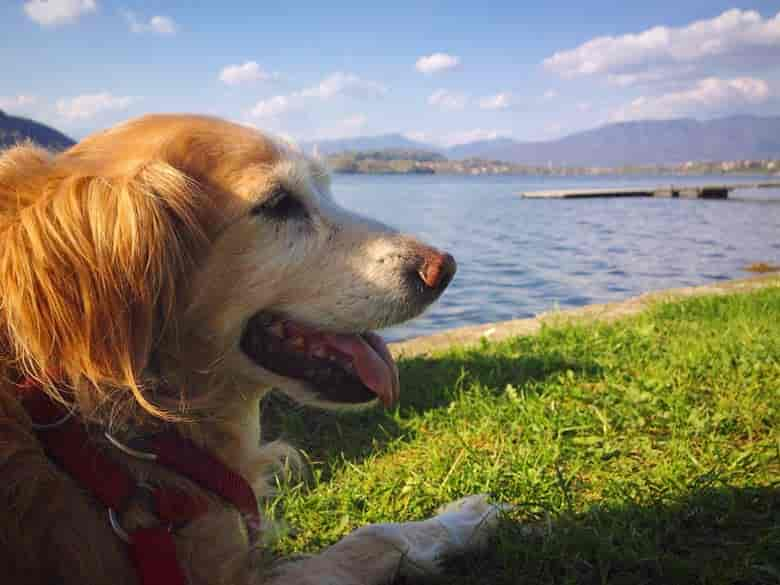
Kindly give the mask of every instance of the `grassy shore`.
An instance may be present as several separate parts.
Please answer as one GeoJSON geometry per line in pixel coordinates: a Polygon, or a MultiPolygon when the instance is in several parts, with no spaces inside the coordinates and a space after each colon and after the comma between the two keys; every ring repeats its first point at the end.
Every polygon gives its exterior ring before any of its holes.
{"type": "Polygon", "coordinates": [[[642,314],[612,323],[545,325],[539,334],[466,349],[458,348],[401,361],[402,401],[396,409],[338,416],[291,408],[282,398],[273,399],[266,414],[270,434],[279,434],[303,449],[310,467],[306,480],[282,482],[270,509],[295,528],[279,544],[280,553],[313,552],[365,523],[419,519],[431,515],[439,505],[467,494],[487,492],[497,501],[513,503],[489,552],[448,562],[448,574],[425,582],[462,584],[571,583],[780,583],[780,288],[772,287],[754,292],[657,304],[642,314]],[[530,524],[539,529],[530,534],[522,528],[530,524]]]}

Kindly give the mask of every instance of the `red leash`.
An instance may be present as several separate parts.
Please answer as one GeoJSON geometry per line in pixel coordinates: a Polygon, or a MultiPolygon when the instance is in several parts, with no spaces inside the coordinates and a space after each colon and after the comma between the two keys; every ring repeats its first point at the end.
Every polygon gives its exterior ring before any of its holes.
{"type": "MultiPolygon", "coordinates": [[[[208,502],[204,499],[172,488],[141,486],[90,438],[84,423],[44,394],[36,383],[26,380],[22,385],[22,402],[31,418],[37,434],[50,458],[107,508],[114,531],[129,544],[129,552],[137,569],[140,585],[186,585],[187,580],[177,558],[173,533],[175,528],[208,512],[208,502]],[[153,527],[137,529],[128,535],[116,523],[116,513],[125,510],[130,500],[141,488],[151,491],[160,523],[153,527]]],[[[245,516],[251,537],[260,522],[257,500],[247,481],[217,458],[175,432],[165,432],[151,438],[145,458],[153,460],[227,500],[245,516]]]]}

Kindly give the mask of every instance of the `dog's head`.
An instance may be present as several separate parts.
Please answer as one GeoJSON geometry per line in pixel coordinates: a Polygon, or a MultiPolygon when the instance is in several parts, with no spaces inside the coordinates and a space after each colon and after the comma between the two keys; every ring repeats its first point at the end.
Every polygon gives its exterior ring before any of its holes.
{"type": "Polygon", "coordinates": [[[3,368],[76,389],[90,388],[92,398],[130,389],[139,403],[156,414],[166,386],[183,391],[186,398],[197,402],[199,387],[208,386],[242,394],[276,386],[299,400],[335,404],[367,402],[378,397],[387,405],[398,397],[397,371],[383,340],[371,331],[417,316],[444,291],[456,271],[453,258],[376,222],[345,211],[331,199],[329,174],[318,164],[251,129],[211,118],[188,116],[149,116],[92,136],[56,158],[29,146],[9,150],[0,160],[0,315],[3,368]]]}

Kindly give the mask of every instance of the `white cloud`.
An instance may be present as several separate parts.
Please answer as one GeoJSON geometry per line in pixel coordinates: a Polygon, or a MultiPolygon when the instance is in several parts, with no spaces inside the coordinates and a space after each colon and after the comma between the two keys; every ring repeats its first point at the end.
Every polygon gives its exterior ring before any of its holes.
{"type": "Polygon", "coordinates": [[[634,99],[631,103],[616,110],[611,116],[611,121],[620,121],[651,118],[662,119],[688,115],[715,114],[748,105],[756,105],[767,101],[771,94],[769,86],[765,80],[748,77],[742,77],[728,80],[712,77],[701,80],[690,89],[653,96],[644,96],[634,99]]]}
{"type": "Polygon", "coordinates": [[[492,140],[502,136],[506,136],[507,133],[496,130],[485,130],[480,128],[448,134],[440,138],[439,143],[446,147],[478,141],[488,140],[492,140]]]}
{"type": "Polygon", "coordinates": [[[363,79],[355,75],[338,72],[325,78],[317,85],[286,95],[278,95],[268,99],[258,101],[250,111],[251,115],[255,117],[275,117],[303,107],[308,100],[329,100],[338,96],[347,96],[357,99],[376,99],[384,96],[389,91],[385,86],[376,82],[363,79]]]}
{"type": "Polygon", "coordinates": [[[579,102],[576,104],[576,108],[579,112],[584,113],[589,112],[592,108],[592,104],[589,102],[579,102]]]}
{"type": "Polygon", "coordinates": [[[362,79],[355,75],[338,72],[323,79],[318,85],[302,90],[299,95],[305,98],[312,97],[326,100],[338,95],[347,95],[359,98],[376,98],[384,96],[387,92],[387,88],[379,83],[362,79]]]}
{"type": "Polygon", "coordinates": [[[250,111],[251,116],[259,118],[274,117],[287,113],[292,110],[303,108],[303,101],[300,97],[292,96],[278,95],[268,99],[258,101],[250,111]]]}
{"type": "Polygon", "coordinates": [[[95,0],[27,0],[23,7],[25,12],[30,19],[43,26],[54,26],[64,24],[72,24],[78,21],[81,16],[97,10],[97,4],[95,0]]]}
{"type": "MultiPolygon", "coordinates": [[[[629,85],[643,78],[620,77],[645,70],[656,70],[667,65],[702,63],[716,59],[732,58],[733,63],[742,67],[751,67],[751,56],[763,58],[768,55],[780,56],[780,12],[772,18],[764,19],[757,11],[731,9],[712,19],[696,21],[684,27],[676,28],[657,26],[636,34],[628,34],[616,37],[608,36],[595,38],[571,50],[557,52],[542,62],[546,69],[567,78],[594,75],[613,75],[613,83],[629,85]]],[[[667,68],[667,74],[675,72],[667,68]]]]}
{"type": "Polygon", "coordinates": [[[479,101],[479,106],[481,109],[492,110],[507,109],[517,105],[516,100],[512,94],[508,92],[503,92],[490,96],[483,97],[479,101]]]}
{"type": "Polygon", "coordinates": [[[607,76],[607,80],[611,85],[619,87],[628,87],[638,85],[648,85],[673,81],[677,81],[695,76],[696,72],[696,68],[691,65],[685,65],[683,66],[667,66],[654,68],[649,70],[630,73],[612,73],[607,76]]]}
{"type": "Polygon", "coordinates": [[[91,119],[105,112],[125,110],[136,101],[136,98],[115,96],[108,92],[102,92],[93,94],[84,94],[68,99],[59,99],[56,103],[56,110],[60,116],[70,121],[91,119]]]}
{"type": "Polygon", "coordinates": [[[362,114],[357,114],[337,121],[333,126],[320,130],[317,134],[317,140],[334,139],[356,136],[361,134],[368,122],[368,118],[362,114]]]}
{"type": "Polygon", "coordinates": [[[19,94],[15,96],[4,97],[0,96],[0,109],[7,110],[12,112],[17,111],[23,111],[37,104],[38,100],[37,96],[26,94],[19,94]]]}
{"type": "Polygon", "coordinates": [[[439,52],[419,58],[415,63],[415,67],[418,72],[428,75],[459,67],[460,63],[459,57],[444,53],[439,52]]]}
{"type": "Polygon", "coordinates": [[[548,101],[554,99],[559,96],[557,91],[552,89],[547,89],[542,96],[543,101],[548,101]]]}
{"type": "Polygon", "coordinates": [[[366,126],[368,120],[366,116],[362,114],[359,114],[340,120],[338,124],[345,132],[350,132],[354,133],[359,131],[366,126]]]}
{"type": "Polygon", "coordinates": [[[460,110],[464,108],[467,101],[467,97],[465,94],[457,92],[452,92],[443,89],[439,89],[429,96],[428,100],[428,104],[439,108],[443,110],[460,110]]]}
{"type": "Polygon", "coordinates": [[[402,133],[403,136],[411,140],[419,142],[427,142],[431,141],[430,134],[423,131],[411,131],[402,133]]]}
{"type": "Polygon", "coordinates": [[[403,133],[403,136],[411,140],[445,147],[449,147],[476,141],[497,139],[496,138],[508,136],[508,132],[496,130],[487,130],[478,128],[470,130],[456,132],[438,136],[432,133],[423,131],[411,131],[403,133]]]}
{"type": "Polygon", "coordinates": [[[240,65],[230,65],[223,68],[219,75],[219,79],[226,84],[231,85],[235,85],[260,81],[267,81],[277,79],[279,75],[266,72],[256,61],[248,61],[240,65]]]}
{"type": "Polygon", "coordinates": [[[174,34],[177,30],[177,26],[171,18],[157,15],[152,17],[149,22],[149,26],[151,30],[160,34],[174,34]]]}
{"type": "Polygon", "coordinates": [[[143,22],[132,11],[125,11],[124,14],[131,32],[136,33],[146,33],[148,32],[163,35],[172,35],[176,33],[178,28],[175,22],[169,17],[158,15],[152,16],[147,22],[143,22]]]}

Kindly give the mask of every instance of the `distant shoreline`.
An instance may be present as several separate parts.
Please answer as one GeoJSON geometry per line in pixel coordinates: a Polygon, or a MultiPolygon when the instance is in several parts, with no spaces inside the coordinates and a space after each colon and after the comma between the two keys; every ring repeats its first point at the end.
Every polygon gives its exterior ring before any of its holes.
{"type": "Polygon", "coordinates": [[[440,157],[436,159],[394,158],[385,153],[343,153],[325,158],[333,173],[349,175],[495,175],[518,176],[721,176],[755,176],[780,177],[780,161],[769,160],[761,161],[689,162],[679,165],[645,165],[617,167],[551,166],[522,165],[501,161],[477,159],[451,160],[440,157]]]}
{"type": "Polygon", "coordinates": [[[771,178],[780,178],[780,172],[768,173],[762,172],[700,172],[659,171],[637,170],[625,171],[610,169],[559,169],[551,171],[514,171],[504,172],[488,170],[472,172],[446,171],[426,171],[422,170],[406,171],[395,171],[391,170],[379,171],[345,171],[332,169],[333,173],[339,175],[365,175],[386,176],[403,175],[412,176],[416,175],[427,176],[435,175],[446,176],[477,176],[482,175],[527,177],[532,176],[577,177],[621,176],[630,177],[641,177],[656,176],[660,177],[705,176],[747,177],[764,176],[771,178]]]}

